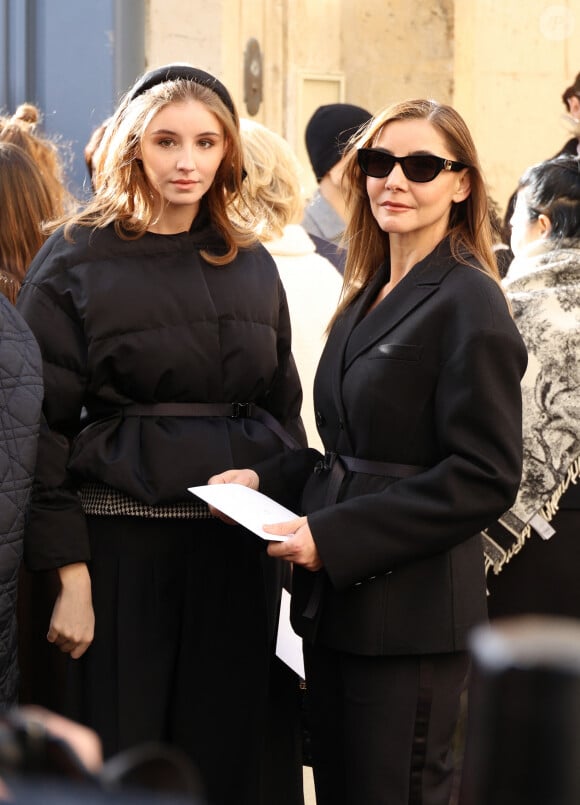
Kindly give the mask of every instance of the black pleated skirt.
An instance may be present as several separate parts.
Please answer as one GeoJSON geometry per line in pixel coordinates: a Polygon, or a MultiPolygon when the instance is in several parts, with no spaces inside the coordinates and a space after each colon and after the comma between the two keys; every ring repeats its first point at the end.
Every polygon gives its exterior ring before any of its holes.
{"type": "Polygon", "coordinates": [[[82,659],[69,662],[70,715],[97,730],[102,739],[106,756],[143,742],[160,740],[185,750],[198,769],[212,805],[255,805],[257,798],[268,685],[268,673],[273,647],[268,608],[274,607],[271,594],[277,585],[268,577],[270,561],[259,538],[240,528],[212,520],[167,520],[130,517],[88,517],[92,556],[90,565],[96,621],[95,640],[82,659]]]}

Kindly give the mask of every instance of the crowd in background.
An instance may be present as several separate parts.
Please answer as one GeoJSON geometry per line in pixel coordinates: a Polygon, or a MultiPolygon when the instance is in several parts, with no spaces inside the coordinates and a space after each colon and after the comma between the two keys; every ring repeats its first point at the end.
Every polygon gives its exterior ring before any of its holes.
{"type": "Polygon", "coordinates": [[[52,802],[33,782],[55,774],[54,802],[77,796],[58,787],[65,776],[88,801],[131,801],[133,786],[147,788],[152,801],[248,805],[303,805],[302,765],[312,763],[318,805],[447,805],[457,792],[455,743],[469,668],[469,635],[476,625],[508,615],[543,614],[580,618],[577,580],[580,443],[580,73],[562,97],[572,134],[559,153],[527,168],[504,207],[489,196],[470,132],[456,109],[430,101],[405,101],[373,113],[351,103],[320,106],[307,124],[305,140],[318,190],[306,199],[297,157],[285,139],[256,121],[241,118],[226,86],[204,70],[178,63],[141,75],[85,146],[92,196],[82,204],[68,191],[63,156],[42,130],[40,110],[28,103],[0,119],[0,369],[1,411],[0,602],[0,775],[7,780],[0,801],[52,802]],[[261,540],[188,492],[189,487],[230,481],[266,493],[297,516],[270,529],[272,541],[261,540]],[[306,684],[274,654],[281,595],[292,590],[291,624],[304,642],[306,684]],[[88,734],[98,753],[83,754],[88,734]],[[30,738],[42,729],[42,751],[30,738]]]}

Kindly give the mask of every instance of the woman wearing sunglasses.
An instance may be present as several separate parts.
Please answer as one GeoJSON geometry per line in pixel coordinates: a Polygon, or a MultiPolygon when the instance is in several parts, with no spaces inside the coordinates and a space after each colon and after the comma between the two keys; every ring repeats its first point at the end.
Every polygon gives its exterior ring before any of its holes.
{"type": "Polygon", "coordinates": [[[213,482],[235,481],[252,486],[307,515],[267,529],[289,539],[269,545],[268,552],[294,563],[292,621],[303,642],[310,711],[314,773],[318,805],[448,805],[453,781],[452,745],[468,666],[468,633],[487,616],[481,531],[509,508],[517,493],[522,461],[520,381],[526,366],[526,352],[501,289],[494,259],[485,187],[473,141],[461,117],[452,108],[421,100],[396,104],[376,116],[352,143],[345,176],[349,215],[346,236],[348,251],[342,300],[332,321],[313,387],[318,427],[326,452],[323,458],[308,452],[214,477],[213,482]]]}

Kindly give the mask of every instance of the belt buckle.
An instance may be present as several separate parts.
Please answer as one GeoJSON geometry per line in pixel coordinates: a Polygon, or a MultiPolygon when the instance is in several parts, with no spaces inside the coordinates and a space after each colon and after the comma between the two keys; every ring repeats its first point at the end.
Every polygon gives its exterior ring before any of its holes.
{"type": "Polygon", "coordinates": [[[317,474],[322,474],[320,473],[331,471],[337,457],[337,453],[326,451],[323,458],[315,464],[314,471],[317,474]]]}
{"type": "Polygon", "coordinates": [[[242,418],[248,418],[251,414],[251,409],[252,403],[248,402],[243,403],[235,402],[231,404],[232,406],[232,411],[231,418],[235,419],[242,418]]]}

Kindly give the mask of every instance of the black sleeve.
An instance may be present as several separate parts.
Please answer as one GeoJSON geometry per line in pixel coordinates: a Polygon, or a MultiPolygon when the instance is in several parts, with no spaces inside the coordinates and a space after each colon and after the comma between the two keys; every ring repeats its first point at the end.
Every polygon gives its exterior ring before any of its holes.
{"type": "Polygon", "coordinates": [[[56,300],[35,284],[29,282],[24,284],[18,299],[17,308],[34,333],[42,353],[44,378],[43,420],[41,424],[36,471],[30,516],[24,539],[24,557],[30,570],[45,570],[89,559],[88,537],[85,519],[77,491],[67,470],[71,441],[79,430],[85,385],[86,359],[84,341],[80,326],[59,305],[56,300]]]}
{"type": "Polygon", "coordinates": [[[510,507],[517,493],[522,471],[522,412],[520,383],[526,363],[525,349],[519,337],[492,330],[481,330],[462,342],[441,369],[434,407],[434,426],[440,440],[442,459],[426,471],[395,483],[378,493],[360,495],[309,515],[309,524],[323,562],[334,586],[338,589],[439,552],[446,551],[468,539],[493,522],[510,507]]]}
{"type": "Polygon", "coordinates": [[[289,310],[285,292],[280,281],[280,299],[277,342],[278,367],[274,381],[271,386],[263,403],[264,407],[279,421],[293,438],[301,445],[305,447],[307,443],[306,435],[300,414],[303,396],[298,371],[291,350],[291,328],[289,310]]]}
{"type": "Polygon", "coordinates": [[[279,455],[252,466],[260,478],[260,491],[298,514],[301,514],[301,500],[304,487],[315,466],[316,462],[322,458],[321,454],[313,448],[303,449],[279,455]]]}

